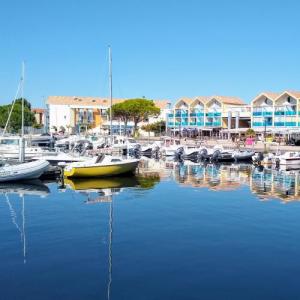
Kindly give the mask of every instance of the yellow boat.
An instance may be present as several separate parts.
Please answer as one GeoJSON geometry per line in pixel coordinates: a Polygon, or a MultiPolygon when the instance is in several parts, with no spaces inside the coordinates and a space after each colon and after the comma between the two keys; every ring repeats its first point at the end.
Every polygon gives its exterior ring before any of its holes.
{"type": "Polygon", "coordinates": [[[132,176],[128,177],[122,176],[124,177],[120,177],[98,178],[78,178],[68,179],[70,178],[65,179],[65,184],[67,185],[74,190],[78,190],[82,191],[87,190],[96,190],[112,188],[116,188],[133,187],[139,184],[136,178],[137,177],[132,176]]]}
{"type": "Polygon", "coordinates": [[[100,155],[90,160],[82,162],[75,162],[67,165],[64,170],[64,177],[102,177],[115,176],[128,173],[134,173],[139,163],[139,159],[122,159],[122,158],[105,155],[100,155]]]}

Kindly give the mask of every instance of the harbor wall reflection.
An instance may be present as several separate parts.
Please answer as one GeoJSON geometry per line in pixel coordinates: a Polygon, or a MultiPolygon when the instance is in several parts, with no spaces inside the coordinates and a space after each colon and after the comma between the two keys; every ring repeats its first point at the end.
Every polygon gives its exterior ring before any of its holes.
{"type": "Polygon", "coordinates": [[[166,170],[170,171],[168,176],[174,180],[182,186],[187,186],[199,188],[207,188],[216,191],[226,191],[235,190],[244,186],[248,186],[251,192],[257,196],[261,200],[277,199],[284,202],[295,201],[300,201],[300,170],[283,170],[264,168],[257,168],[250,164],[212,164],[194,163],[186,160],[184,163],[174,162],[165,162],[165,166],[161,173],[166,178],[166,170]]]}

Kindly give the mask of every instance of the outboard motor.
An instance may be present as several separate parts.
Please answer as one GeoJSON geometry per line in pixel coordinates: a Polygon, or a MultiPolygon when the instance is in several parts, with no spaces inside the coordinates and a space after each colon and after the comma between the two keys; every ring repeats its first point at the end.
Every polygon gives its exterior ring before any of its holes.
{"type": "Polygon", "coordinates": [[[203,148],[205,149],[201,149],[199,153],[199,159],[202,160],[207,160],[208,158],[208,153],[207,149],[203,148]]]}
{"type": "Polygon", "coordinates": [[[85,145],[85,150],[93,150],[93,144],[89,142],[88,142],[86,146],[85,145]]]}
{"type": "Polygon", "coordinates": [[[253,158],[253,162],[258,165],[261,165],[262,160],[263,162],[264,156],[262,152],[259,152],[256,157],[253,158]]]}
{"type": "Polygon", "coordinates": [[[159,157],[159,146],[154,146],[156,147],[153,147],[151,155],[153,158],[158,159],[159,157]]]}
{"type": "Polygon", "coordinates": [[[214,151],[214,152],[211,159],[213,162],[218,162],[221,155],[221,154],[220,150],[218,150],[214,151]]]}
{"type": "Polygon", "coordinates": [[[280,159],[278,158],[276,158],[275,162],[276,168],[279,168],[280,166],[280,159]]]}
{"type": "Polygon", "coordinates": [[[135,147],[129,149],[129,153],[127,153],[131,156],[138,158],[141,156],[141,146],[138,144],[134,146],[135,147]]]}
{"type": "Polygon", "coordinates": [[[179,147],[176,151],[175,153],[175,157],[177,160],[181,160],[183,159],[184,151],[183,147],[179,147]]]}

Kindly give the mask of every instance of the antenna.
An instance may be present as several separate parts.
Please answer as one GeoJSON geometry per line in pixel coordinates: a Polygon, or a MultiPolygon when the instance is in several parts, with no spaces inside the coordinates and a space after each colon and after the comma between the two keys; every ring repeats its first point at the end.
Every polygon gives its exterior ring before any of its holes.
{"type": "Polygon", "coordinates": [[[109,85],[110,103],[110,132],[111,138],[113,134],[112,131],[112,116],[113,118],[112,109],[113,102],[112,97],[112,57],[111,48],[112,47],[108,46],[109,56],[109,85]]]}

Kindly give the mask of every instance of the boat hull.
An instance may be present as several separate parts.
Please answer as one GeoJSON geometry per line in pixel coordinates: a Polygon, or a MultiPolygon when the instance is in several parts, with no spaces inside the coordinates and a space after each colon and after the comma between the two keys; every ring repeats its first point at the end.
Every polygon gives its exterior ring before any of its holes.
{"type": "Polygon", "coordinates": [[[46,161],[40,161],[38,162],[34,162],[24,163],[20,165],[14,165],[0,168],[0,182],[17,181],[26,180],[30,180],[39,178],[48,168],[50,164],[46,161]]]}
{"type": "Polygon", "coordinates": [[[65,169],[63,174],[67,177],[79,177],[83,178],[94,177],[103,177],[120,175],[128,173],[133,173],[136,169],[138,165],[139,161],[135,161],[131,162],[128,162],[120,164],[111,165],[79,166],[75,166],[69,169],[65,169]]]}
{"type": "MultiPolygon", "coordinates": [[[[291,158],[292,159],[286,158],[288,159],[281,158],[280,160],[279,158],[279,163],[280,165],[295,166],[295,165],[299,166],[300,164],[300,158],[293,159],[291,158]]],[[[276,161],[275,162],[276,164],[276,161]]]]}

